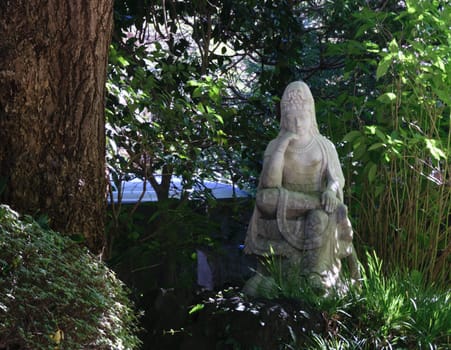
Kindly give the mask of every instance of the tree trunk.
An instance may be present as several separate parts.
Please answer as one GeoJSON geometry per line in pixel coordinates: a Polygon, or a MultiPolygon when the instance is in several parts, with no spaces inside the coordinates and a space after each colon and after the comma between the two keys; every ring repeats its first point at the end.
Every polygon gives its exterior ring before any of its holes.
{"type": "Polygon", "coordinates": [[[112,27],[113,0],[18,0],[14,1],[2,0],[0,6],[0,202],[8,203],[18,212],[48,216],[52,228],[61,232],[81,234],[85,237],[87,246],[95,253],[100,253],[104,243],[104,230],[106,203],[104,108],[104,100],[108,49],[112,27]]]}

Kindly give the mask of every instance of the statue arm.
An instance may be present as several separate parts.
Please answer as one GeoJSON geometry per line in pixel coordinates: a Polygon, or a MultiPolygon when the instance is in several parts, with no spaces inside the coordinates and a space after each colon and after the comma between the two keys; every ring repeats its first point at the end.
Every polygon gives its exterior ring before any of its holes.
{"type": "MultiPolygon", "coordinates": [[[[283,187],[282,182],[285,158],[285,152],[291,140],[295,139],[299,136],[291,132],[283,131],[277,138],[270,142],[265,152],[263,167],[260,178],[259,188],[257,193],[256,204],[261,213],[268,217],[276,217],[280,193],[283,187]]],[[[296,218],[304,214],[309,210],[322,208],[321,198],[300,192],[284,190],[288,193],[288,198],[286,207],[287,211],[286,218],[296,218]]]]}
{"type": "Polygon", "coordinates": [[[331,213],[335,211],[340,203],[341,202],[339,198],[339,190],[338,192],[339,185],[338,181],[332,178],[328,178],[327,181],[327,185],[326,189],[322,194],[321,199],[321,203],[324,209],[327,213],[331,213]]]}
{"type": "Polygon", "coordinates": [[[344,178],[339,160],[338,155],[334,146],[328,139],[324,138],[323,141],[327,156],[326,173],[325,171],[326,188],[322,195],[321,201],[324,208],[326,212],[330,213],[334,212],[342,201],[343,200],[342,189],[344,185],[344,178]]]}
{"type": "Polygon", "coordinates": [[[280,192],[282,190],[287,192],[286,215],[287,219],[294,219],[304,214],[309,210],[322,208],[320,198],[307,194],[301,192],[289,191],[285,189],[273,188],[260,188],[257,193],[256,200],[256,204],[261,213],[270,218],[275,218],[279,204],[280,192]]]}
{"type": "Polygon", "coordinates": [[[260,188],[278,188],[282,186],[282,180],[286,150],[290,141],[298,137],[296,134],[289,132],[283,132],[275,139],[270,142],[265,152],[263,167],[260,178],[260,188]]]}
{"type": "Polygon", "coordinates": [[[327,169],[326,174],[326,187],[325,192],[327,191],[334,194],[334,195],[338,200],[340,197],[340,184],[339,180],[330,173],[329,169],[327,169]]]}
{"type": "Polygon", "coordinates": [[[278,150],[271,152],[271,154],[265,154],[262,171],[260,177],[260,182],[259,186],[262,188],[276,188],[281,187],[282,183],[282,179],[284,163],[284,153],[278,150]]]}
{"type": "Polygon", "coordinates": [[[275,139],[270,142],[265,151],[262,172],[261,171],[259,186],[256,199],[257,206],[264,215],[270,217],[275,217],[276,212],[279,199],[279,190],[282,186],[282,182],[285,159],[285,152],[290,141],[296,137],[295,133],[283,132],[275,139]]]}

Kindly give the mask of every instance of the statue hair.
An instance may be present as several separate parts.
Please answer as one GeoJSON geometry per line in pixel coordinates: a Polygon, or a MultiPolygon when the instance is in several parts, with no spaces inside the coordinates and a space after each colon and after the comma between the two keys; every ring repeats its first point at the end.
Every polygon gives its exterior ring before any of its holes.
{"type": "Polygon", "coordinates": [[[312,122],[311,130],[312,134],[319,134],[319,131],[316,119],[315,112],[315,105],[313,97],[309,88],[307,84],[302,81],[296,81],[291,83],[286,87],[282,96],[281,103],[281,120],[280,124],[281,130],[289,130],[286,120],[286,113],[291,109],[300,109],[301,106],[308,106],[307,112],[312,122]]]}

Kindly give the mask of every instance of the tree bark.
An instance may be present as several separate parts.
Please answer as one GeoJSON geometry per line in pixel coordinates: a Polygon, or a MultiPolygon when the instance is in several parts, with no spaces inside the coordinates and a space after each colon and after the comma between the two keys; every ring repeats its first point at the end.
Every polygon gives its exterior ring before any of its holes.
{"type": "Polygon", "coordinates": [[[113,20],[113,0],[15,0],[1,0],[0,5],[0,201],[8,204],[21,213],[47,215],[53,229],[66,233],[82,234],[86,239],[87,246],[95,253],[100,253],[104,244],[104,230],[106,203],[104,104],[107,58],[113,20]]]}

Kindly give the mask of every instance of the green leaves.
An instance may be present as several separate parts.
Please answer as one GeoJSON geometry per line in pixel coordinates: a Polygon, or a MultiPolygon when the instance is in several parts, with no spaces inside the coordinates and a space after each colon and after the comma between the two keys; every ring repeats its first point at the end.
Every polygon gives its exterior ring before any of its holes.
{"type": "MultiPolygon", "coordinates": [[[[451,67],[451,8],[438,1],[410,0],[405,8],[392,8],[391,11],[366,9],[365,14],[355,16],[363,23],[357,31],[360,42],[374,42],[377,46],[366,45],[367,56],[377,54],[378,64],[369,76],[362,77],[349,69],[360,67],[356,64],[349,64],[347,77],[356,77],[355,92],[346,100],[354,102],[338,106],[338,113],[347,117],[353,111],[354,123],[349,123],[348,133],[344,138],[344,149],[348,162],[349,180],[353,194],[351,198],[356,203],[355,212],[365,218],[356,221],[357,231],[366,232],[369,241],[392,266],[400,264],[422,271],[429,280],[444,285],[450,273],[442,267],[450,255],[438,260],[438,246],[445,250],[450,230],[443,225],[451,211],[450,193],[444,185],[444,180],[449,171],[451,155],[450,145],[451,67]],[[386,242],[390,242],[394,250],[386,251],[386,242]],[[370,35],[373,30],[379,33],[378,37],[370,35]],[[367,209],[361,210],[361,204],[367,209]]],[[[400,306],[393,302],[393,310],[400,306]]],[[[365,55],[361,54],[354,62],[365,55]]]]}
{"type": "Polygon", "coordinates": [[[354,130],[348,133],[343,137],[343,141],[350,142],[352,142],[362,135],[362,133],[360,131],[354,130]]]}
{"type": "Polygon", "coordinates": [[[424,140],[426,145],[426,147],[432,156],[435,160],[439,161],[442,159],[446,159],[446,155],[444,151],[440,148],[439,149],[437,140],[425,138],[424,140]]]}
{"type": "Polygon", "coordinates": [[[376,74],[376,79],[380,79],[382,77],[386,75],[392,63],[393,57],[393,55],[392,54],[388,54],[383,57],[383,58],[379,63],[377,67],[376,74]]]}
{"type": "Polygon", "coordinates": [[[91,256],[84,248],[69,238],[59,233],[43,228],[29,216],[22,219],[7,206],[0,205],[0,325],[1,345],[42,350],[53,349],[58,342],[64,349],[89,348],[108,349],[124,347],[131,349],[137,348],[140,342],[135,335],[137,320],[123,285],[109,269],[95,257],[91,256]],[[64,337],[55,338],[58,331],[64,332],[64,337]]]}
{"type": "MultiPolygon", "coordinates": [[[[224,85],[222,80],[209,75],[200,76],[196,60],[181,60],[184,56],[175,58],[167,45],[155,44],[150,47],[138,44],[136,40],[129,39],[124,42],[116,43],[111,47],[110,68],[109,72],[107,117],[108,157],[109,169],[117,181],[130,176],[146,178],[163,173],[170,177],[172,173],[185,174],[189,180],[200,174],[214,176],[213,170],[215,166],[208,164],[219,157],[216,153],[223,154],[227,142],[228,132],[224,131],[225,119],[235,114],[223,105],[224,85]]],[[[166,183],[151,182],[161,199],[168,192],[166,183]]],[[[174,50],[179,44],[174,43],[174,50]]]]}
{"type": "Polygon", "coordinates": [[[203,304],[197,304],[193,306],[189,311],[189,315],[193,314],[202,310],[203,308],[204,310],[205,305],[203,304]]]}
{"type": "Polygon", "coordinates": [[[396,101],[396,94],[395,94],[392,92],[387,92],[378,97],[378,101],[379,101],[385,104],[389,104],[395,101],[396,101]]]}

